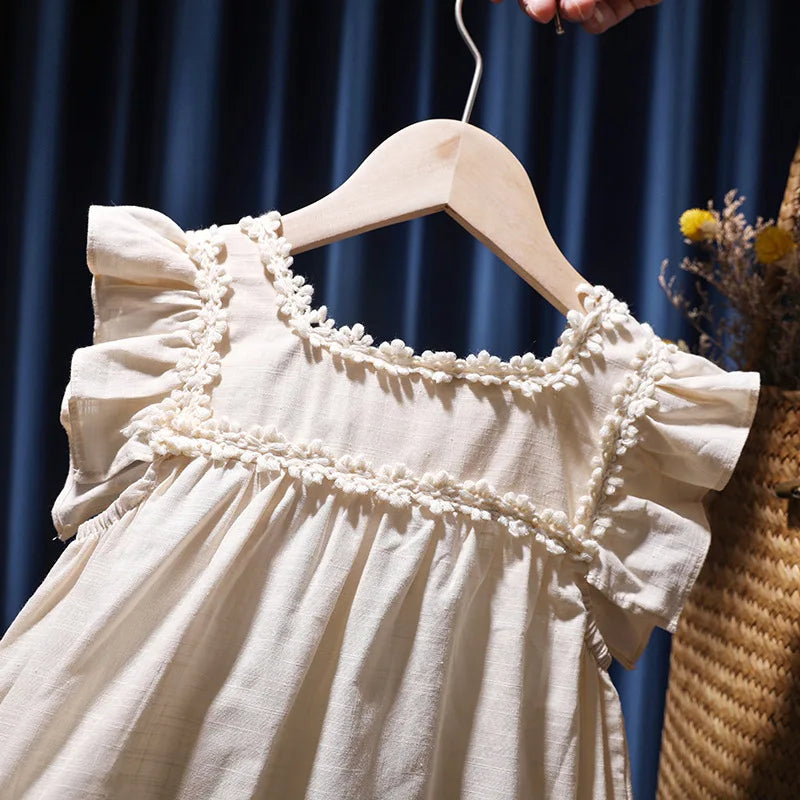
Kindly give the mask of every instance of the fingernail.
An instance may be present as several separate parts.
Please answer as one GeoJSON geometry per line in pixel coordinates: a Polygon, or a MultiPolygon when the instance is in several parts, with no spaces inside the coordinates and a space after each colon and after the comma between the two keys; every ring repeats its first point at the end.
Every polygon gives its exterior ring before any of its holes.
{"type": "Polygon", "coordinates": [[[543,11],[546,4],[546,0],[524,0],[524,3],[528,11],[534,14],[539,14],[543,11]]]}
{"type": "Polygon", "coordinates": [[[581,22],[584,22],[585,20],[582,7],[580,3],[575,0],[565,0],[565,6],[573,13],[578,17],[581,22]]]}
{"type": "Polygon", "coordinates": [[[592,18],[593,22],[597,25],[603,24],[604,16],[598,4],[595,9],[592,18]]]}

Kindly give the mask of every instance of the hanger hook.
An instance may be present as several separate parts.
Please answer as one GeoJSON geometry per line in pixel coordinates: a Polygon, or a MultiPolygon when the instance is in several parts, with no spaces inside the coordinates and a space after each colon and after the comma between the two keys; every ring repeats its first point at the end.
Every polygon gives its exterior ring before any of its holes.
{"type": "Polygon", "coordinates": [[[469,34],[464,24],[462,13],[463,0],[455,0],[455,17],[457,26],[461,35],[474,57],[476,64],[472,82],[462,118],[462,122],[468,122],[475,100],[482,73],[483,63],[480,52],[469,34]]]}

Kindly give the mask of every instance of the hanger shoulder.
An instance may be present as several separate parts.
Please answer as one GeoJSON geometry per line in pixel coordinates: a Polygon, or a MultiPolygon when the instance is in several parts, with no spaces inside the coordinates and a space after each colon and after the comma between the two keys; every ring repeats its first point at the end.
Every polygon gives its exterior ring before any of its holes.
{"type": "Polygon", "coordinates": [[[446,211],[563,313],[570,309],[583,310],[576,293],[577,285],[587,282],[561,252],[550,233],[529,177],[522,164],[504,144],[487,132],[470,124],[465,124],[456,172],[446,211]]]}
{"type": "Polygon", "coordinates": [[[384,140],[343,184],[323,198],[282,217],[283,235],[292,245],[293,255],[374,229],[445,210],[564,314],[570,309],[583,310],[575,289],[585,280],[564,257],[549,232],[528,175],[513,153],[491,134],[468,123],[449,119],[429,119],[410,125],[384,140]]]}
{"type": "Polygon", "coordinates": [[[318,201],[283,216],[283,234],[292,245],[292,254],[299,253],[368,231],[443,210],[448,200],[457,163],[462,131],[457,120],[425,120],[402,129],[382,142],[343,184],[318,201]]]}

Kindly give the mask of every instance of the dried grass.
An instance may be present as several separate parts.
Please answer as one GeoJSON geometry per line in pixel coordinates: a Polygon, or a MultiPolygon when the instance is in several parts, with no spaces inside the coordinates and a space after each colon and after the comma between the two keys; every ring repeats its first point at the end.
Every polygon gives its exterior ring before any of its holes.
{"type": "Polygon", "coordinates": [[[746,199],[734,189],[725,194],[723,209],[719,212],[709,200],[708,208],[718,222],[715,236],[704,241],[684,240],[700,253],[684,258],[679,267],[695,277],[694,286],[699,301],[697,305],[674,287],[677,275],[667,278],[668,260],[662,263],[658,281],[673,305],[683,313],[698,334],[698,352],[721,366],[759,372],[763,383],[791,390],[800,389],[800,267],[797,247],[779,261],[769,264],[761,264],[756,257],[755,244],[757,237],[775,222],[758,217],[755,225],[750,225],[739,209],[746,199]]]}

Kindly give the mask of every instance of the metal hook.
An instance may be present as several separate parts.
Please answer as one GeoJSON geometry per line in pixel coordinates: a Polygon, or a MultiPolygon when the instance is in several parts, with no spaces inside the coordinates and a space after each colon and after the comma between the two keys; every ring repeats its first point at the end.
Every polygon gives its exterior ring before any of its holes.
{"type": "MultiPolygon", "coordinates": [[[[480,52],[468,32],[464,24],[462,12],[463,0],[455,0],[455,17],[458,30],[474,57],[476,64],[472,82],[462,118],[462,122],[468,122],[474,104],[482,74],[483,62],[480,52]]],[[[557,34],[565,33],[560,14],[560,0],[556,0],[555,17],[555,26],[557,34]]]]}
{"type": "Polygon", "coordinates": [[[475,100],[482,73],[483,63],[481,55],[478,49],[467,31],[463,21],[462,10],[463,0],[455,0],[455,17],[457,26],[460,33],[475,59],[476,65],[470,90],[462,118],[462,122],[468,122],[475,100]]]}
{"type": "Polygon", "coordinates": [[[565,30],[562,23],[560,15],[560,0],[556,0],[555,13],[555,17],[554,15],[556,34],[564,34],[565,30]]]}

